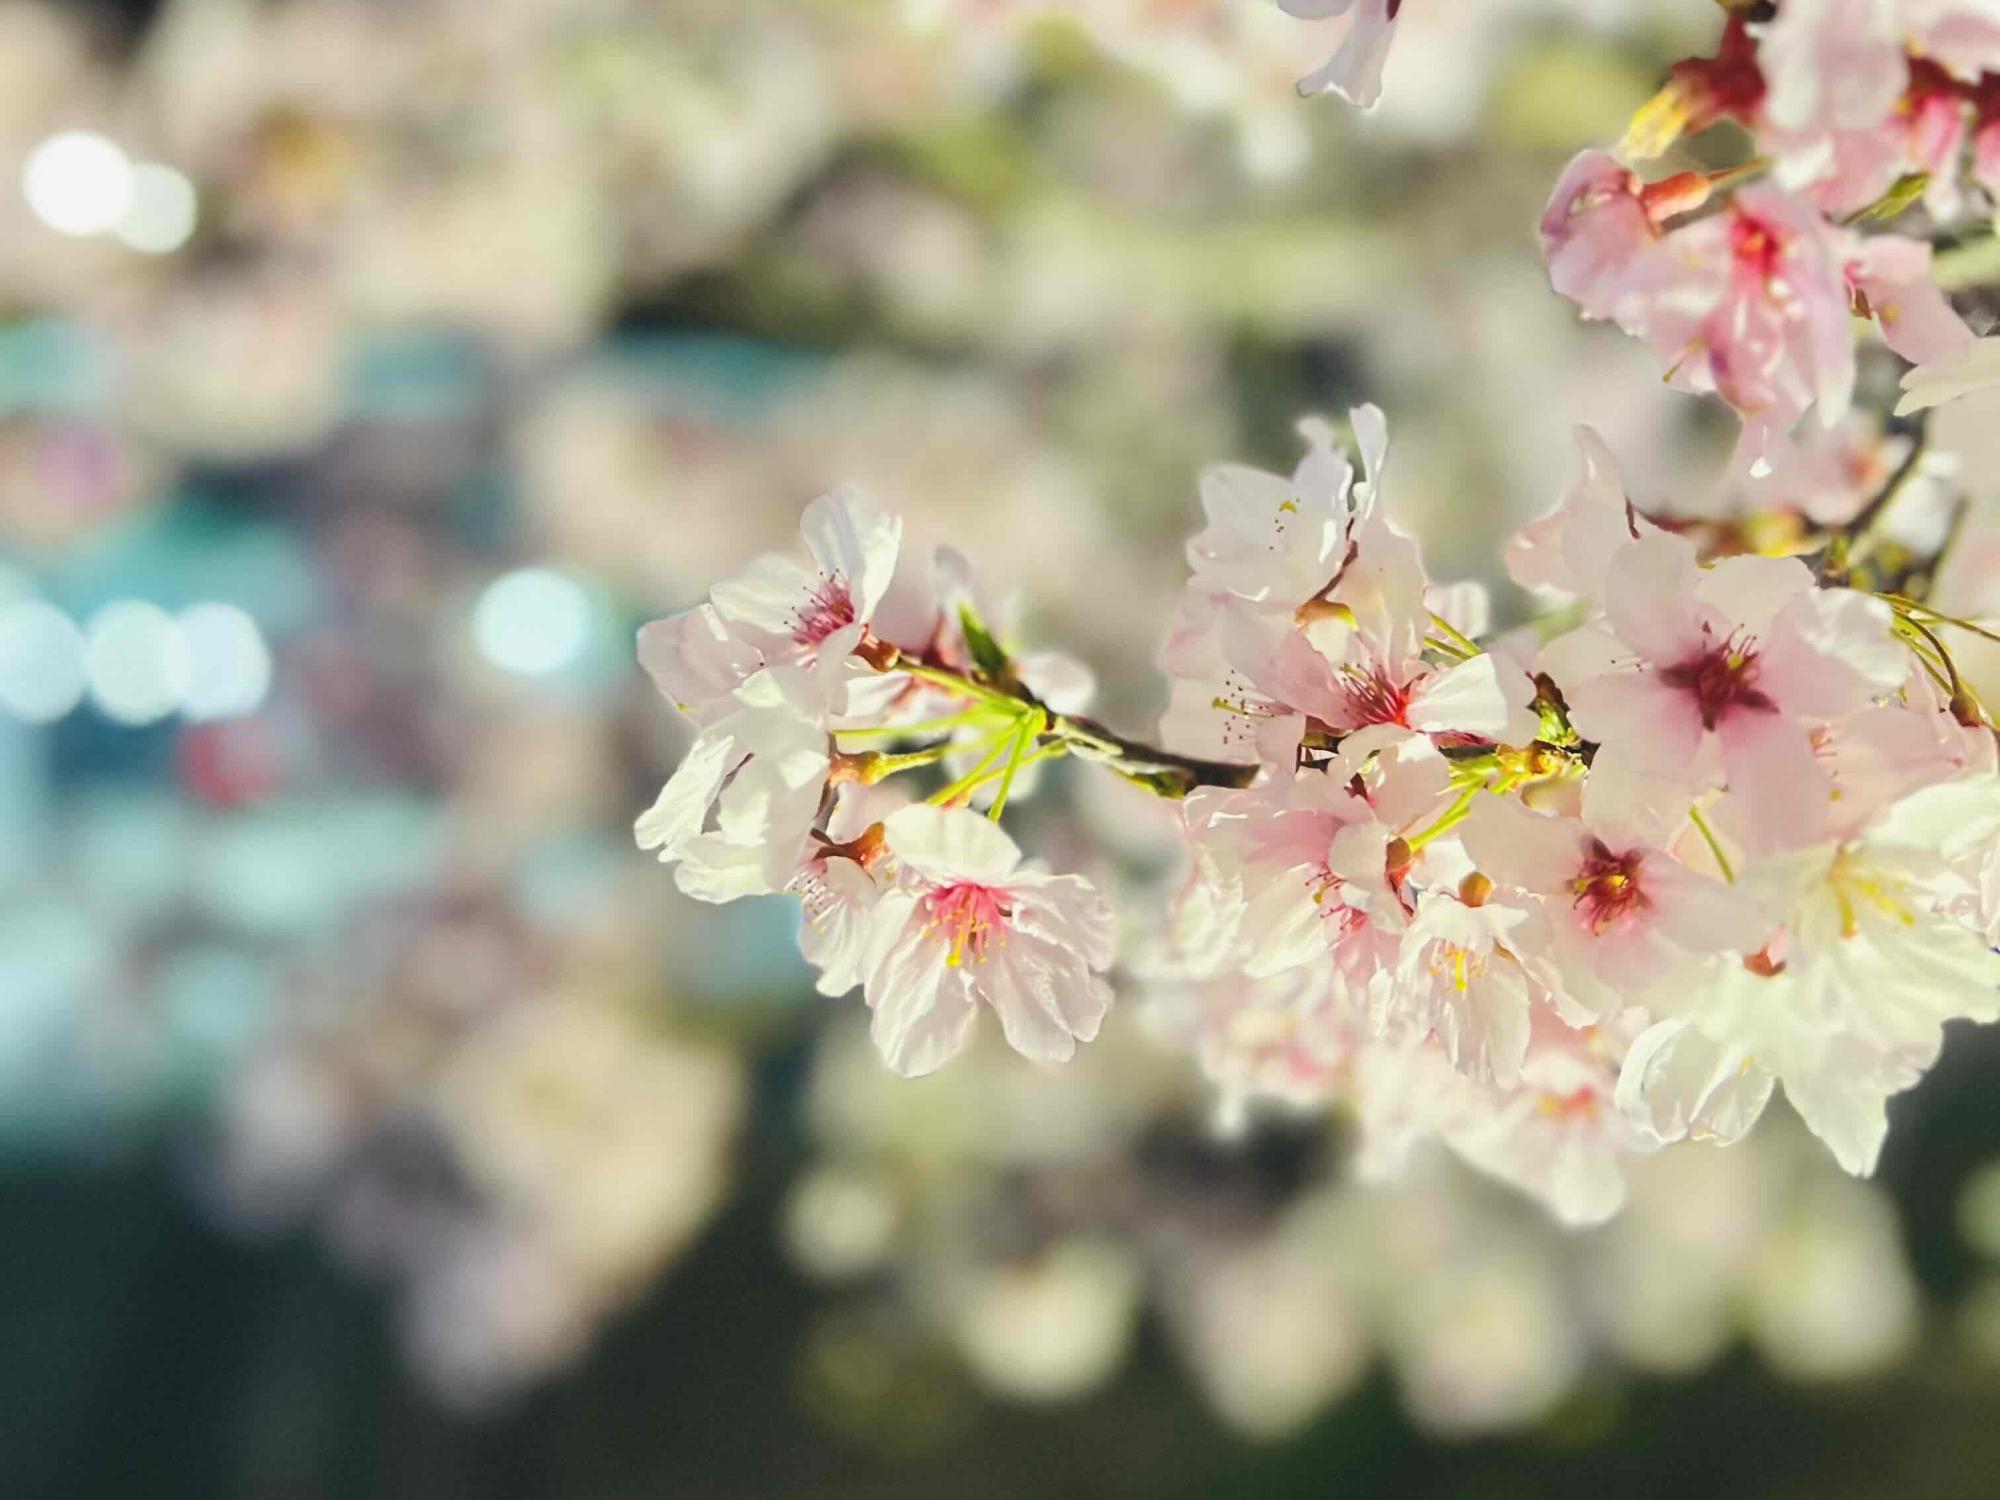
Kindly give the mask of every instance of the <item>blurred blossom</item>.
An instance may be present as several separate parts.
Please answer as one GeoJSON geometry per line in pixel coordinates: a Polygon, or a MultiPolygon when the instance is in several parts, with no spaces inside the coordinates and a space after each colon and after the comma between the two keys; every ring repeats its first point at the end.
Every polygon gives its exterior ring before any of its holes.
{"type": "Polygon", "coordinates": [[[1405,1400],[1416,1420],[1446,1433],[1484,1432],[1528,1425],[1547,1415],[1570,1388],[1579,1373],[1583,1350],[1555,1265],[1523,1246],[1512,1254],[1505,1245],[1489,1245],[1478,1255],[1415,1282],[1415,1295],[1392,1316],[1391,1348],[1405,1400]]]}
{"type": "Polygon", "coordinates": [[[579,1354],[599,1321],[658,1273],[711,1213],[727,1182],[726,1160],[741,1103],[740,1072],[728,1055],[644,1023],[593,991],[560,988],[498,1000],[515,986],[504,950],[480,955],[465,946],[476,925],[453,943],[454,973],[407,970],[407,983],[433,986],[441,999],[468,982],[489,996],[487,1013],[412,1012],[391,1026],[330,1014],[282,1028],[257,1048],[230,1095],[209,1192],[224,1211],[252,1226],[277,1226],[322,1208],[336,1244],[401,1290],[412,1356],[444,1396],[468,1404],[493,1400],[579,1354]]]}
{"type": "Polygon", "coordinates": [[[1766,1358],[1782,1373],[1804,1380],[1843,1380],[1886,1367],[1909,1350],[1918,1333],[1918,1292],[1904,1259],[1893,1209],[1865,1185],[1829,1175],[1803,1196],[1796,1212],[1780,1221],[1760,1246],[1751,1272],[1747,1318],[1751,1335],[1766,1358]]]}
{"type": "Polygon", "coordinates": [[[1329,1194],[1300,1201],[1266,1240],[1197,1250],[1167,1278],[1165,1310],[1195,1379],[1217,1414],[1235,1430],[1256,1438],[1280,1438],[1301,1427],[1350,1390],[1366,1370],[1372,1351],[1352,1264],[1351,1215],[1341,1197],[1329,1194]]]}
{"type": "Polygon", "coordinates": [[[272,665],[269,649],[255,621],[244,611],[229,604],[205,603],[189,607],[179,615],[179,627],[188,655],[188,677],[182,709],[190,720],[234,718],[251,713],[261,704],[270,688],[272,665]]]}
{"type": "Polygon", "coordinates": [[[828,1166],[808,1171],[793,1184],[787,1196],[783,1223],[785,1246],[794,1264],[811,1275],[831,1282],[860,1276],[880,1265],[890,1250],[897,1225],[898,1208],[893,1185],[870,1174],[828,1166]]]}
{"type": "Polygon", "coordinates": [[[1003,1264],[974,1271],[945,1293],[957,1349],[982,1382],[1000,1394],[1029,1401],[1076,1400],[1113,1376],[1127,1351],[1138,1306],[1139,1276],[1128,1251],[1106,1241],[1075,1239],[1058,1242],[1027,1264],[1003,1264]]]}
{"type": "Polygon", "coordinates": [[[112,228],[129,248],[149,254],[167,254],[182,247],[192,236],[197,224],[197,198],[194,186],[182,173],[160,163],[142,163],[133,170],[130,200],[112,228]]]}

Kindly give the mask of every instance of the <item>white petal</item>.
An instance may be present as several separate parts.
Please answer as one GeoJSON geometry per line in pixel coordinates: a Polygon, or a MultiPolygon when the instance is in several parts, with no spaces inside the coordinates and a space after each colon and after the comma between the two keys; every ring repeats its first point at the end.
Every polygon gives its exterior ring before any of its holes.
{"type": "Polygon", "coordinates": [[[1506,731],[1510,716],[1509,684],[1518,688],[1511,696],[1523,702],[1532,696],[1531,685],[1517,672],[1507,669],[1507,684],[1503,684],[1500,661],[1488,652],[1481,654],[1425,679],[1411,699],[1407,716],[1413,726],[1431,733],[1458,732],[1495,740],[1506,731]]]}
{"type": "Polygon", "coordinates": [[[1802,1075],[1787,1075],[1785,1082],[1786,1097],[1809,1128],[1829,1148],[1843,1169],[1856,1176],[1872,1176],[1887,1132],[1886,1095],[1868,1086],[1863,1080],[1840,1073],[1827,1072],[1802,1075]]]}
{"type": "Polygon", "coordinates": [[[700,832],[711,804],[734,755],[735,743],[728,734],[711,732],[699,737],[663,788],[654,805],[634,824],[637,846],[644,850],[659,849],[662,861],[677,859],[684,844],[700,832]]]}
{"type": "Polygon", "coordinates": [[[864,503],[856,486],[845,485],[810,502],[801,518],[801,532],[820,569],[849,582],[858,620],[868,620],[890,586],[902,535],[902,519],[877,515],[864,503]]]}
{"type": "Polygon", "coordinates": [[[968,1039],[977,1012],[960,970],[949,968],[950,946],[912,921],[866,981],[866,996],[872,1009],[871,1036],[889,1067],[910,1078],[933,1072],[960,1052],[968,1039]]]}
{"type": "Polygon", "coordinates": [[[1658,1022],[1634,1041],[1625,1058],[1616,1091],[1619,1111],[1656,1141],[1666,1143],[1691,1137],[1728,1143],[1741,1137],[1761,1114],[1772,1089],[1774,1078],[1739,1047],[1712,1040],[1684,1019],[1658,1022]]]}
{"type": "Polygon", "coordinates": [[[968,808],[947,809],[921,804],[903,808],[884,820],[884,832],[889,849],[901,863],[931,881],[942,884],[969,882],[988,884],[1003,884],[1020,863],[1020,851],[1011,838],[994,822],[968,808]]]}

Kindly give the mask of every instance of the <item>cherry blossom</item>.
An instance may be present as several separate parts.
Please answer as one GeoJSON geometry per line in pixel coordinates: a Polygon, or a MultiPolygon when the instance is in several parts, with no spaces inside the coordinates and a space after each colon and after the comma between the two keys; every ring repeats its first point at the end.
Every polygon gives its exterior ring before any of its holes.
{"type": "Polygon", "coordinates": [[[1547,913],[1547,953],[1561,979],[1555,1001],[1564,1014],[1583,1022],[1605,1019],[1662,987],[1698,981],[1711,955],[1753,952],[1768,934],[1768,926],[1722,885],[1677,861],[1658,831],[1668,820],[1634,806],[1641,798],[1598,795],[1603,782],[1591,782],[1580,818],[1532,813],[1516,800],[1493,799],[1468,820],[1461,837],[1480,873],[1506,887],[1540,898],[1547,913]]]}
{"type": "Polygon", "coordinates": [[[995,1010],[1009,1044],[1022,1055],[1044,1062],[1062,1062],[1095,1036],[1112,998],[1100,974],[1113,957],[1113,923],[1109,906],[1082,877],[1048,874],[1022,864],[1019,848],[992,822],[970,811],[914,806],[890,815],[882,825],[893,881],[869,913],[874,945],[864,982],[875,1042],[892,1069],[911,1077],[933,1071],[964,1048],[981,1002],[995,1010]]]}
{"type": "Polygon", "coordinates": [[[1634,1046],[1620,1084],[1621,1105],[1662,1141],[1694,1134],[1732,1140],[1753,1124],[1775,1082],[1847,1171],[1871,1172],[1886,1132],[1886,1099],[1914,1084],[1937,1057],[1946,1020],[2000,1018],[2000,957],[1982,937],[1948,915],[1948,906],[1971,886],[1936,850],[1941,825],[1967,824],[1975,833],[2000,826],[2000,792],[1990,778],[1975,784],[1946,784],[1913,798],[1860,837],[1784,854],[1745,873],[1744,887],[1785,929],[1769,950],[1681,997],[1634,1046]]]}
{"type": "Polygon", "coordinates": [[[1576,302],[1587,318],[1617,319],[1626,301],[1625,286],[1636,258],[1660,239],[1667,219],[1699,207],[1709,193],[1706,177],[1687,172],[1649,185],[1608,151],[1592,149],[1575,156],[1559,178],[1539,226],[1544,256],[1554,290],[1576,302]]]}
{"type": "Polygon", "coordinates": [[[1562,637],[1543,652],[1542,665],[1562,682],[1570,718],[1579,733],[1599,744],[1598,764],[1679,783],[1688,793],[1723,784],[1748,841],[1769,849],[1814,836],[1830,815],[1831,783],[1813,754],[1813,729],[1865,707],[1908,677],[1910,660],[1891,636],[1888,608],[1849,591],[1815,589],[1809,570],[1795,560],[1739,557],[1700,569],[1692,546],[1679,537],[1659,536],[1632,541],[1613,556],[1607,571],[1605,624],[1562,637]]]}
{"type": "Polygon", "coordinates": [[[1405,932],[1395,982],[1396,1010],[1405,1021],[1415,1019],[1435,1037],[1453,1064],[1468,1074],[1508,1088],[1517,1083],[1528,1044],[1531,1006],[1537,987],[1521,957],[1523,930],[1536,928],[1541,916],[1529,906],[1491,899],[1490,884],[1474,874],[1456,891],[1434,888],[1424,893],[1405,932]]]}
{"type": "Polygon", "coordinates": [[[1518,726],[1532,694],[1525,680],[1482,655],[1449,664],[1426,660],[1422,654],[1433,619],[1429,587],[1416,544],[1381,512],[1388,430],[1379,410],[1362,406],[1349,415],[1364,461],[1361,482],[1323,424],[1305,425],[1308,452],[1290,479],[1239,466],[1220,467],[1203,477],[1202,498],[1209,525],[1188,545],[1191,579],[1163,658],[1176,693],[1162,734],[1177,747],[1229,757],[1282,756],[1306,735],[1341,736],[1375,728],[1391,739],[1407,733],[1455,734],[1491,740],[1518,726]]]}
{"type": "Polygon", "coordinates": [[[731,695],[731,705],[696,740],[652,807],[635,825],[639,846],[674,864],[681,889],[697,899],[719,902],[782,890],[795,876],[811,836],[835,761],[829,723],[840,695],[839,678],[794,667],[762,668],[731,695]]]}
{"type": "Polygon", "coordinates": [[[649,624],[640,631],[639,658],[666,697],[699,723],[723,709],[723,700],[761,665],[783,665],[844,657],[859,644],[894,574],[902,527],[899,519],[875,516],[851,485],[820,497],[805,508],[800,527],[815,566],[809,569],[781,555],[765,555],[737,578],[715,586],[707,603],[685,614],[649,624]]]}

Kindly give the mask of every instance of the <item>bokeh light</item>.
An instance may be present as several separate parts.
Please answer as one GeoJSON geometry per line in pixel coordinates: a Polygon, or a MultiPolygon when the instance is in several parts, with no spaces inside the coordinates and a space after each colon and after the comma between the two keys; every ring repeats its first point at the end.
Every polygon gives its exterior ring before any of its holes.
{"type": "Polygon", "coordinates": [[[108,717],[122,724],[138,726],[154,723],[176,712],[184,704],[190,678],[188,643],[176,619],[154,603],[126,599],[106,605],[90,618],[85,631],[84,663],[91,702],[108,717]]]}
{"type": "Polygon", "coordinates": [[[269,648],[255,621],[242,609],[223,603],[202,603],[181,612],[177,621],[185,652],[186,670],[183,709],[189,719],[199,721],[238,717],[254,712],[264,699],[271,685],[272,663],[269,648]]]}
{"type": "Polygon", "coordinates": [[[198,202],[195,187],[184,174],[168,166],[151,162],[139,164],[132,172],[130,200],[111,228],[127,247],[148,254],[168,254],[184,246],[192,236],[198,223],[198,202]]]}
{"type": "Polygon", "coordinates": [[[472,627],[478,648],[489,661],[507,671],[532,677],[554,673],[578,661],[590,642],[594,606],[587,590],[574,579],[550,569],[528,568],[502,575],[487,586],[476,603],[472,627]]]}
{"type": "Polygon", "coordinates": [[[84,237],[105,233],[119,224],[134,207],[136,186],[134,169],[124,150],[106,137],[89,131],[67,131],[44,140],[29,154],[22,172],[22,188],[30,209],[45,225],[67,236],[84,237]]]}
{"type": "Polygon", "coordinates": [[[66,715],[81,701],[87,682],[83,635],[73,620],[56,606],[34,598],[0,603],[0,708],[30,723],[49,723],[66,715]]]}

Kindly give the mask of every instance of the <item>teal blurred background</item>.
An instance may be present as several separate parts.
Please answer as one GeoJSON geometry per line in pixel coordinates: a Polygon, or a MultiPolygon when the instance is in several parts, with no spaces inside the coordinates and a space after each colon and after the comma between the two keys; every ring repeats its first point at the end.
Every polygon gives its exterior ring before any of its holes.
{"type": "MultiPolygon", "coordinates": [[[[791,534],[803,502],[850,477],[1022,601],[1026,637],[1076,650],[1099,673],[1106,716],[1141,731],[1163,702],[1151,657],[1173,602],[1199,465],[1225,457],[1288,465],[1297,417],[1369,398],[1390,411],[1400,507],[1441,577],[1494,577],[1499,540],[1561,492],[1577,421],[1600,427],[1652,502],[1714,509],[1728,423],[1662,387],[1644,349],[1576,322],[1544,285],[1532,227],[1566,157],[1614,138],[1671,60],[1712,40],[1717,14],[1701,0],[1520,0],[1411,6],[1378,114],[1294,95],[1327,38],[1255,0],[179,0],[61,4],[0,2],[0,1495],[11,1497],[734,1497],[794,1495],[1988,1496],[2000,1450],[2000,1043],[1968,1030],[1898,1114],[1880,1181],[1855,1184],[1775,1118],[1747,1145],[1643,1163],[1624,1219],[1580,1236],[1440,1161],[1391,1189],[1353,1183],[1337,1122],[1279,1120],[1220,1142],[1193,1070],[1126,1011],[1076,1066],[1052,1076],[988,1048],[920,1085],[891,1079],[794,959],[785,904],[694,908],[629,837],[686,736],[631,662],[632,631],[791,534]]],[[[1055,788],[1027,816],[1044,849],[1109,865],[1142,909],[1165,861],[1157,810],[1055,788]]]]}

